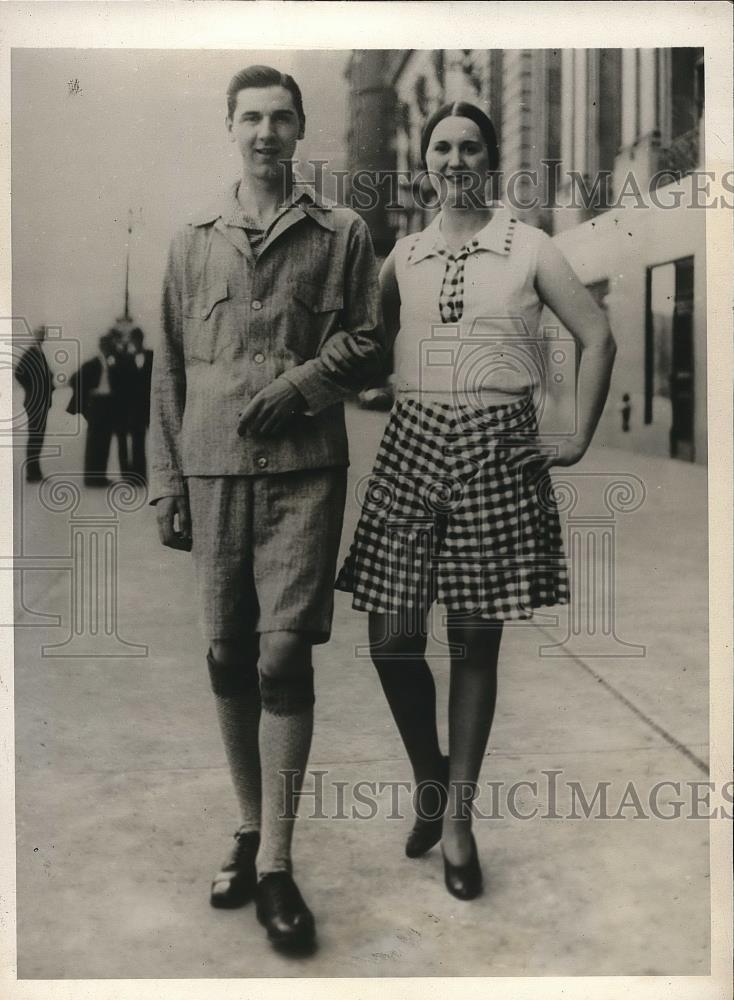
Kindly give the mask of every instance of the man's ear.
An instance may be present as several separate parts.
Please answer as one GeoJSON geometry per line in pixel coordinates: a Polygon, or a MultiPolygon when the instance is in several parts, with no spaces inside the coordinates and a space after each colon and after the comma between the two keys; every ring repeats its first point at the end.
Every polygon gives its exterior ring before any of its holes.
{"type": "Polygon", "coordinates": [[[228,133],[230,141],[234,142],[235,138],[233,134],[232,129],[233,122],[231,117],[228,114],[225,118],[225,126],[228,133]]]}
{"type": "Polygon", "coordinates": [[[305,119],[300,122],[300,126],[299,131],[297,138],[300,142],[305,136],[305,119]]]}

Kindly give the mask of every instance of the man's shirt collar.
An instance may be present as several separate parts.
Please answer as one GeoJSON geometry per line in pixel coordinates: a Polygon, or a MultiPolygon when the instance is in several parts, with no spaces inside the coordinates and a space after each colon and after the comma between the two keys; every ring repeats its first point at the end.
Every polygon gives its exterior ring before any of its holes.
{"type": "MultiPolygon", "coordinates": [[[[294,207],[300,209],[317,223],[330,231],[334,231],[334,224],[331,217],[334,203],[320,195],[309,182],[294,173],[294,185],[284,207],[285,212],[294,207]]],[[[243,227],[251,222],[241,207],[237,198],[240,180],[238,179],[229,185],[223,195],[205,210],[192,218],[191,223],[195,226],[206,226],[221,218],[225,224],[243,227]]]]}

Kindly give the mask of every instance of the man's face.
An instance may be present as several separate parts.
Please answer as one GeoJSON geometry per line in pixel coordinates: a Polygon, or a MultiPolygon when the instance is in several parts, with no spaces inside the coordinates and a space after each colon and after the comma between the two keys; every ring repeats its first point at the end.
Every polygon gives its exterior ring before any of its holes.
{"type": "Polygon", "coordinates": [[[293,159],[297,142],[302,136],[301,126],[290,91],[280,85],[261,88],[249,88],[239,91],[233,117],[227,120],[227,127],[232,141],[237,143],[242,158],[244,172],[254,178],[265,180],[277,178],[281,168],[279,161],[293,159]]]}

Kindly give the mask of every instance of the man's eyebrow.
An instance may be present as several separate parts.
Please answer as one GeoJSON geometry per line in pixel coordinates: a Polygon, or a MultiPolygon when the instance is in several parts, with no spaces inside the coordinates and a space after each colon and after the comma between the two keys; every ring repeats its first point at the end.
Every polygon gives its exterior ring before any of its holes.
{"type": "MultiPolygon", "coordinates": [[[[295,110],[291,109],[278,109],[272,112],[272,117],[292,117],[296,116],[295,110]]],[[[262,112],[255,110],[243,110],[239,115],[240,120],[249,117],[262,117],[262,112]]]]}

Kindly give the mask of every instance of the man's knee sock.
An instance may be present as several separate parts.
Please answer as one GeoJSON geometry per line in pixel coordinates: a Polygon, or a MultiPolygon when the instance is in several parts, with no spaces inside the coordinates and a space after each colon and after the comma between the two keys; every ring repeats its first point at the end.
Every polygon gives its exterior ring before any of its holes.
{"type": "Polygon", "coordinates": [[[245,662],[235,667],[216,662],[210,651],[207,656],[211,686],[214,693],[218,719],[232,779],[239,805],[241,817],[241,829],[246,832],[260,829],[261,807],[261,780],[258,733],[261,713],[261,704],[258,673],[255,656],[246,657],[245,662]]]}
{"type": "Polygon", "coordinates": [[[307,763],[312,738],[314,697],[313,668],[295,675],[280,677],[261,676],[262,714],[260,728],[260,752],[262,764],[262,822],[260,846],[256,863],[259,878],[271,871],[291,871],[291,845],[298,797],[307,763]]]}

